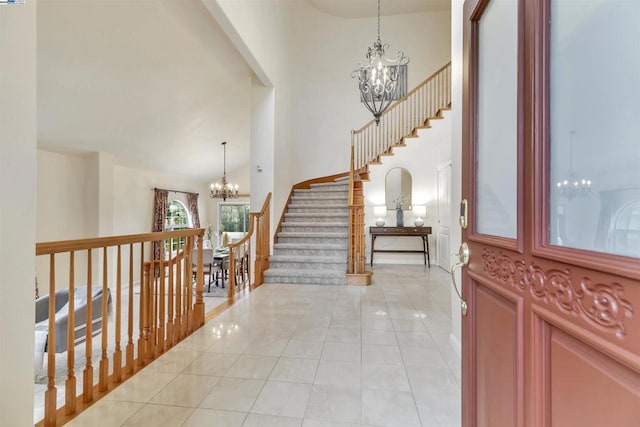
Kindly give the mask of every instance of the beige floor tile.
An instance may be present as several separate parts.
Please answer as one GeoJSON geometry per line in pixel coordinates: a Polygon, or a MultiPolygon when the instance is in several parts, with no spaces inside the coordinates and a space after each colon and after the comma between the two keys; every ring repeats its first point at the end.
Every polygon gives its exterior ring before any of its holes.
{"type": "Polygon", "coordinates": [[[229,370],[225,376],[229,377],[255,379],[267,379],[271,373],[278,359],[277,357],[263,356],[250,355],[242,354],[229,370]]]}
{"type": "Polygon", "coordinates": [[[384,345],[390,345],[397,346],[398,344],[395,332],[393,331],[378,330],[372,329],[368,329],[363,331],[362,340],[363,344],[384,345]]]}
{"type": "Polygon", "coordinates": [[[265,382],[262,380],[257,380],[233,378],[229,378],[223,377],[216,385],[200,404],[200,408],[216,409],[248,412],[251,408],[263,387],[265,382]]]}
{"type": "Polygon", "coordinates": [[[362,391],[363,395],[362,399],[363,405],[363,423],[377,426],[410,427],[421,425],[415,403],[412,394],[407,392],[398,392],[374,390],[366,389],[362,391]]]}
{"type": "Polygon", "coordinates": [[[207,348],[207,351],[221,353],[225,353],[240,354],[244,352],[248,347],[253,339],[251,335],[247,334],[243,335],[239,335],[227,334],[219,341],[213,344],[207,348]]]}
{"type": "Polygon", "coordinates": [[[438,367],[416,366],[406,366],[407,375],[415,395],[423,393],[430,394],[449,392],[453,393],[458,392],[460,388],[458,383],[449,370],[438,367]]]}
{"type": "Polygon", "coordinates": [[[319,365],[314,384],[329,385],[341,387],[356,388],[361,388],[361,363],[357,362],[331,361],[321,360],[319,365]]]}
{"type": "Polygon", "coordinates": [[[300,384],[285,382],[267,381],[259,396],[251,410],[252,413],[256,413],[280,416],[301,418],[304,416],[311,390],[311,384],[300,384]]]}
{"type": "Polygon", "coordinates": [[[347,423],[331,421],[324,421],[305,418],[303,421],[302,427],[362,427],[362,425],[358,423],[347,423]]]}
{"type": "MultiPolygon", "coordinates": [[[[321,421],[336,422],[355,423],[359,425],[361,421],[362,395],[360,388],[345,388],[333,386],[314,384],[312,388],[305,418],[321,421]]],[[[312,424],[305,421],[305,425],[312,424]]]]}
{"type": "Polygon", "coordinates": [[[304,326],[297,329],[292,336],[292,340],[313,341],[319,341],[321,342],[325,340],[328,331],[328,327],[306,327],[304,326]]]}
{"type": "Polygon", "coordinates": [[[199,408],[194,411],[183,425],[183,427],[209,427],[213,426],[218,427],[241,427],[248,413],[243,412],[239,412],[205,409],[199,408]]]}
{"type": "Polygon", "coordinates": [[[334,342],[351,343],[361,343],[361,330],[358,328],[346,328],[330,327],[327,334],[326,341],[334,342]]]}
{"type": "Polygon", "coordinates": [[[271,374],[269,379],[273,381],[285,381],[299,383],[312,383],[315,377],[319,361],[311,359],[286,358],[282,357],[278,361],[271,374]]]}
{"type": "Polygon", "coordinates": [[[300,427],[302,423],[302,419],[298,418],[286,417],[252,413],[248,415],[243,427],[300,427]]]}
{"type": "Polygon", "coordinates": [[[433,347],[408,347],[400,346],[401,351],[405,366],[425,366],[443,368],[447,368],[447,364],[437,348],[433,347]]]}
{"type": "Polygon", "coordinates": [[[428,331],[422,320],[418,319],[410,319],[406,320],[398,319],[392,319],[393,326],[396,332],[418,332],[427,333],[428,331]]]}
{"type": "Polygon", "coordinates": [[[399,347],[398,346],[382,345],[377,345],[363,344],[362,349],[362,357],[363,363],[397,365],[402,365],[403,363],[399,347]]]}
{"type": "Polygon", "coordinates": [[[144,368],[143,372],[147,373],[151,372],[170,373],[179,373],[196,359],[202,353],[193,351],[181,351],[177,350],[168,352],[163,355],[148,366],[144,368]]]}
{"type": "Polygon", "coordinates": [[[107,400],[112,400],[136,402],[140,402],[145,403],[149,401],[160,391],[175,378],[177,374],[145,372],[139,372],[103,398],[107,400]]]}
{"type": "Polygon", "coordinates": [[[199,375],[220,376],[224,376],[236,361],[240,355],[234,354],[204,352],[182,371],[182,373],[186,373],[199,375]]]}
{"type": "Polygon", "coordinates": [[[289,339],[270,336],[263,336],[259,337],[256,337],[249,345],[243,354],[248,354],[268,356],[280,356],[288,343],[289,339]]]}
{"type": "Polygon", "coordinates": [[[396,335],[400,346],[409,347],[419,347],[438,348],[435,342],[429,333],[413,332],[397,332],[396,335]]]}
{"type": "Polygon", "coordinates": [[[182,425],[192,412],[192,408],[177,407],[171,406],[150,404],[146,404],[127,421],[123,426],[133,427],[134,426],[146,427],[150,426],[159,427],[173,427],[182,425]]]}
{"type": "Polygon", "coordinates": [[[411,388],[405,371],[405,367],[401,365],[390,365],[364,364],[362,368],[362,379],[363,389],[385,390],[394,391],[411,392],[411,388]]]}
{"type": "Polygon", "coordinates": [[[143,403],[130,402],[110,401],[103,399],[95,404],[65,425],[72,427],[81,427],[85,426],[100,427],[108,427],[119,426],[131,417],[135,413],[143,407],[143,403]]]}
{"type": "Polygon", "coordinates": [[[285,348],[282,354],[283,357],[299,358],[314,359],[320,359],[322,352],[324,343],[320,341],[318,342],[314,342],[297,340],[291,339],[285,348]]]}
{"type": "Polygon", "coordinates": [[[221,377],[204,376],[202,375],[180,374],[152,399],[150,403],[170,405],[175,406],[196,407],[213,388],[221,377]]]}
{"type": "Polygon", "coordinates": [[[332,342],[328,341],[325,342],[321,358],[323,360],[345,361],[352,362],[361,362],[361,343],[350,343],[332,342]]]}

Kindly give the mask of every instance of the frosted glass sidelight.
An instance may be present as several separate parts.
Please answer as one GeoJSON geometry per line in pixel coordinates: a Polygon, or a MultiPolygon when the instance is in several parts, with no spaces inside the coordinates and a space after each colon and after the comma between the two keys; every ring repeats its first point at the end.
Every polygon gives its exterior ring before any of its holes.
{"type": "Polygon", "coordinates": [[[587,2],[578,2],[571,0],[552,0],[550,11],[550,180],[549,242],[555,245],[640,258],[640,24],[640,2],[624,0],[594,0],[587,2]]]}
{"type": "Polygon", "coordinates": [[[476,211],[476,228],[479,233],[516,239],[517,221],[517,45],[517,0],[495,0],[489,2],[478,23],[479,44],[478,51],[476,152],[477,162],[476,186],[477,190],[476,211]]]}

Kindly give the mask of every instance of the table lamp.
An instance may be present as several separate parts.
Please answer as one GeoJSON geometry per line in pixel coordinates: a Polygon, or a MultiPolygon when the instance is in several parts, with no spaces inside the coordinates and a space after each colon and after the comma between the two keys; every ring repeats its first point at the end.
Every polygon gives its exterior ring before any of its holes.
{"type": "Polygon", "coordinates": [[[424,222],[423,217],[426,216],[426,206],[422,205],[415,205],[417,206],[413,206],[413,211],[415,218],[414,222],[415,226],[416,226],[420,227],[424,225],[424,222]]]}
{"type": "Polygon", "coordinates": [[[387,210],[386,206],[375,206],[374,209],[374,215],[377,217],[376,222],[376,226],[381,227],[385,225],[385,222],[384,217],[386,217],[387,211],[387,210]]]}

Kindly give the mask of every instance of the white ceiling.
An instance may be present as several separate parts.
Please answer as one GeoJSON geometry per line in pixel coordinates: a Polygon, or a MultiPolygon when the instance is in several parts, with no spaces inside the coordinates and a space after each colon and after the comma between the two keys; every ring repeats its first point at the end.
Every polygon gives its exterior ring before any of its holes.
{"type": "MultiPolygon", "coordinates": [[[[307,0],[316,8],[328,14],[345,18],[356,18],[373,17],[377,16],[377,0],[307,0]]],[[[450,8],[451,0],[381,0],[381,15],[392,15],[447,10],[450,8]]]]}
{"type": "Polygon", "coordinates": [[[250,70],[199,0],[161,1],[94,1],[58,0],[38,2],[38,146],[43,149],[73,153],[106,152],[114,154],[116,164],[143,169],[173,173],[206,182],[222,176],[222,141],[227,140],[227,171],[249,163],[250,70]]]}
{"type": "MultiPolygon", "coordinates": [[[[75,153],[107,152],[114,154],[116,164],[141,169],[173,173],[204,182],[216,180],[222,175],[222,141],[227,140],[227,171],[233,171],[248,164],[250,140],[250,89],[252,72],[200,0],[152,1],[131,0],[105,1],[50,0],[38,2],[38,147],[46,150],[75,153]]],[[[304,0],[324,12],[343,17],[359,17],[376,16],[376,0],[304,0]]],[[[382,14],[386,15],[448,9],[451,0],[382,0],[382,14]]]]}

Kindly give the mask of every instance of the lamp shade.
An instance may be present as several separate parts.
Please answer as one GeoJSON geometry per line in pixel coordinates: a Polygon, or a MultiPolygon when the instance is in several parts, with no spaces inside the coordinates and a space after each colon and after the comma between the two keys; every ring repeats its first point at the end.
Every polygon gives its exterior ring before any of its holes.
{"type": "Polygon", "coordinates": [[[377,217],[385,217],[387,213],[387,209],[386,206],[382,205],[384,206],[375,206],[374,209],[374,215],[377,217]]]}
{"type": "Polygon", "coordinates": [[[424,217],[426,214],[426,206],[422,205],[415,205],[417,206],[413,206],[413,211],[415,216],[418,217],[424,217]]]}

